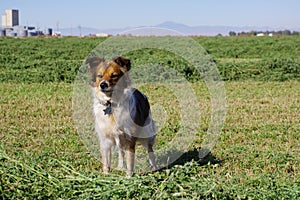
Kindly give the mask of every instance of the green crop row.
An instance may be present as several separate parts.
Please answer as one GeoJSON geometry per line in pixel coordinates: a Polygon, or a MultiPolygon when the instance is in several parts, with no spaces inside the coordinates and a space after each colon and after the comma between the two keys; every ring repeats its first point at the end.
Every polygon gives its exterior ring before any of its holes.
{"type": "MultiPolygon", "coordinates": [[[[196,41],[209,53],[218,68],[223,80],[257,80],[261,81],[270,80],[282,81],[289,80],[300,80],[299,74],[300,70],[300,37],[266,37],[262,38],[252,37],[200,37],[192,38],[196,41]]],[[[100,38],[76,38],[69,37],[65,38],[0,38],[0,82],[73,82],[81,65],[90,52],[105,40],[100,38]]],[[[202,76],[199,72],[184,59],[166,51],[154,49],[145,49],[143,50],[130,52],[126,54],[132,61],[132,66],[136,67],[142,64],[149,63],[171,67],[185,76],[188,80],[193,81],[201,80],[202,76]]]]}
{"type": "Polygon", "coordinates": [[[299,59],[288,57],[290,58],[278,57],[273,58],[265,59],[255,61],[243,62],[233,61],[228,63],[224,62],[224,63],[220,62],[218,66],[220,73],[224,80],[249,80],[272,81],[279,81],[296,80],[300,80],[300,61],[299,59]]]}

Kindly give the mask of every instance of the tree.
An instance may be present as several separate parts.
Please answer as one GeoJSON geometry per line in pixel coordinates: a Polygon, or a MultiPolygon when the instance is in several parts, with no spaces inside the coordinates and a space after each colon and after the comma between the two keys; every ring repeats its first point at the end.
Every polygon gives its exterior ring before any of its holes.
{"type": "Polygon", "coordinates": [[[291,31],[289,30],[285,30],[281,32],[283,33],[281,34],[286,35],[291,35],[291,31]]]}
{"type": "Polygon", "coordinates": [[[237,35],[236,32],[232,31],[230,31],[229,34],[229,36],[236,36],[237,35]]]}

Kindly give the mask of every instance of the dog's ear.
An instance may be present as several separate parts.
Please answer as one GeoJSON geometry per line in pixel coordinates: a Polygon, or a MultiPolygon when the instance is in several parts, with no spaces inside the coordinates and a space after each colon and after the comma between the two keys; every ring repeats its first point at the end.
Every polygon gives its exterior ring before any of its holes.
{"type": "Polygon", "coordinates": [[[89,69],[96,68],[97,68],[98,65],[102,62],[104,62],[104,59],[99,57],[94,56],[90,56],[86,59],[85,64],[88,64],[89,65],[89,69]]]}
{"type": "Polygon", "coordinates": [[[93,56],[91,56],[86,59],[85,64],[88,64],[88,67],[90,75],[90,83],[93,87],[95,85],[96,81],[97,73],[96,75],[98,65],[102,62],[104,62],[104,59],[99,57],[93,56]]]}
{"type": "Polygon", "coordinates": [[[114,58],[113,59],[114,63],[115,62],[122,67],[126,69],[126,71],[129,71],[131,68],[131,64],[130,60],[125,58],[121,56],[119,56],[114,58]]]}

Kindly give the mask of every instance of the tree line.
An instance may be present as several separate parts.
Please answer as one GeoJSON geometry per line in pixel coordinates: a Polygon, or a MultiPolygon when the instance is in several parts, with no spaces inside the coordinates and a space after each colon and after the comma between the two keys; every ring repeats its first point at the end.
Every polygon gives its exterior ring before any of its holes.
{"type": "Polygon", "coordinates": [[[277,31],[259,31],[239,32],[231,31],[229,32],[229,36],[300,36],[300,32],[296,31],[286,30],[281,30],[277,31]]]}

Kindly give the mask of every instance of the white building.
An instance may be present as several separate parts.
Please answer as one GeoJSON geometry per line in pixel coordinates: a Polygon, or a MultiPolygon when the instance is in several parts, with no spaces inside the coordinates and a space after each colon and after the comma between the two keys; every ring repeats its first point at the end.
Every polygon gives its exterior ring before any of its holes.
{"type": "Polygon", "coordinates": [[[19,11],[17,10],[11,9],[7,9],[9,10],[5,10],[5,14],[3,15],[2,16],[2,27],[7,28],[12,28],[14,26],[18,26],[19,24],[19,11]]]}
{"type": "Polygon", "coordinates": [[[263,33],[258,33],[256,36],[261,37],[266,35],[263,33]]]}
{"type": "Polygon", "coordinates": [[[98,33],[97,32],[96,37],[108,37],[110,35],[106,33],[98,33]]]}

